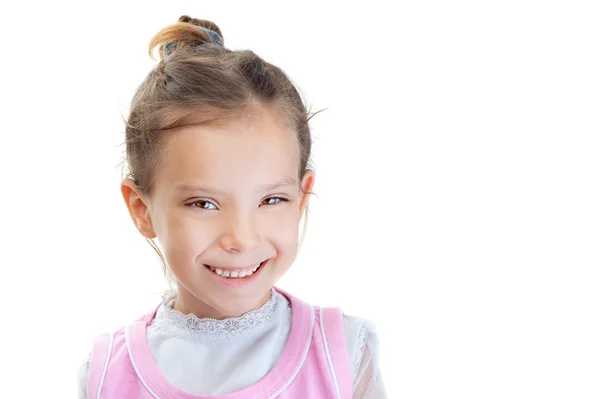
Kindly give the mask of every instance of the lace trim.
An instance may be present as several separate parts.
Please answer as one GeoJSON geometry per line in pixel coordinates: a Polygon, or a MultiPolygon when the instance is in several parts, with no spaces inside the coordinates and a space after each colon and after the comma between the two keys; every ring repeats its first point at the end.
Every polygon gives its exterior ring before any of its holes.
{"type": "Polygon", "coordinates": [[[247,339],[263,333],[274,326],[277,322],[276,315],[282,300],[287,301],[281,294],[272,289],[270,299],[264,305],[241,316],[219,320],[208,318],[199,318],[193,314],[183,314],[179,311],[172,308],[175,297],[173,292],[168,292],[163,295],[163,304],[148,329],[148,334],[162,333],[198,343],[209,344],[216,344],[241,339],[247,339]]]}
{"type": "Polygon", "coordinates": [[[356,347],[354,353],[354,362],[353,367],[354,373],[353,380],[356,381],[358,374],[360,370],[360,366],[363,358],[364,352],[366,346],[368,341],[367,330],[366,325],[365,327],[364,322],[359,331],[359,335],[356,347]]]}

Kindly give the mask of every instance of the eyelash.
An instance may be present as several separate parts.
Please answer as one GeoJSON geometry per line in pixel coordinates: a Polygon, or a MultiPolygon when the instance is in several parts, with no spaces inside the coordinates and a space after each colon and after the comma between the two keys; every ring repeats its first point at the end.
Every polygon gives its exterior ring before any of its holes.
{"type": "MultiPolygon", "coordinates": [[[[200,202],[209,203],[213,205],[215,205],[211,202],[206,200],[195,200],[195,201],[188,203],[185,204],[186,207],[195,208],[199,209],[200,210],[212,210],[200,207],[196,207],[194,206],[195,204],[200,202]]],[[[285,202],[289,202],[289,200],[285,198],[281,197],[273,196],[274,197],[269,197],[262,201],[267,201],[272,199],[276,199],[281,200],[269,205],[272,206],[279,204],[277,203],[285,202]]]]}

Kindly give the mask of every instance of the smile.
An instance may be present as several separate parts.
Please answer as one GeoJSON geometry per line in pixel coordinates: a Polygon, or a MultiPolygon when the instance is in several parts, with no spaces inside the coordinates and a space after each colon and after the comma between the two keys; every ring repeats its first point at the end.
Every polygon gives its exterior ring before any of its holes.
{"type": "Polygon", "coordinates": [[[230,267],[226,268],[222,268],[216,267],[209,265],[203,265],[214,273],[222,277],[230,279],[241,279],[249,277],[258,272],[262,267],[268,260],[266,260],[260,263],[242,268],[232,268],[230,267]]]}

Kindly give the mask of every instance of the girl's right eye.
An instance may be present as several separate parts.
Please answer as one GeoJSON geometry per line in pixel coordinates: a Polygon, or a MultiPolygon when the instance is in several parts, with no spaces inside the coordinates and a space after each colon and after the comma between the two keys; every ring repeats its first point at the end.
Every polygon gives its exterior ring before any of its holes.
{"type": "Polygon", "coordinates": [[[212,208],[207,208],[206,205],[211,205],[215,208],[213,209],[217,209],[215,205],[212,203],[208,201],[204,200],[195,200],[195,201],[185,204],[186,207],[195,208],[205,210],[209,210],[212,208]],[[201,204],[200,206],[196,206],[196,204],[201,204]]]}

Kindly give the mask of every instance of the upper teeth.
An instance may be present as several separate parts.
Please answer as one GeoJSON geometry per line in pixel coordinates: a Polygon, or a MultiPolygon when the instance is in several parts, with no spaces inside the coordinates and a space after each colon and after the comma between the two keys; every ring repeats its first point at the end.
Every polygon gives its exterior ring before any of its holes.
{"type": "Polygon", "coordinates": [[[209,266],[209,268],[217,274],[224,277],[235,278],[241,278],[245,277],[250,276],[258,269],[261,264],[259,263],[252,267],[253,268],[234,270],[226,270],[209,266]]]}

